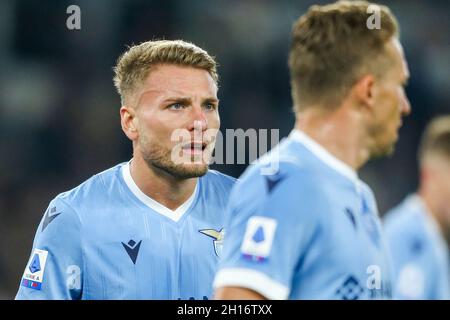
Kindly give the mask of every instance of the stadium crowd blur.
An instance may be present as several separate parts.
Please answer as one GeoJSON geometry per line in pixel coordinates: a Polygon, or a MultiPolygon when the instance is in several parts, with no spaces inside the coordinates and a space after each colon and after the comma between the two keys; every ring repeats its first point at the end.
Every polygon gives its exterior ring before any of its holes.
{"type": "MultiPolygon", "coordinates": [[[[196,43],[216,57],[219,63],[222,129],[231,128],[280,129],[280,137],[287,136],[294,122],[291,105],[287,59],[291,23],[313,3],[323,4],[328,1],[284,0],[222,0],[214,1],[192,0],[128,0],[42,1],[1,0],[0,5],[0,231],[0,299],[10,299],[14,297],[29,254],[36,228],[50,200],[59,193],[70,189],[91,176],[131,157],[131,146],[121,130],[119,120],[120,102],[112,83],[112,68],[125,45],[158,38],[175,39],[179,38],[196,43]],[[81,7],[81,30],[67,30],[67,7],[73,3],[81,7]]],[[[379,1],[389,6],[399,20],[402,40],[411,72],[411,78],[407,91],[413,111],[404,123],[395,154],[387,159],[373,161],[362,170],[360,176],[374,188],[381,214],[395,205],[408,193],[415,190],[417,182],[417,143],[423,128],[432,116],[450,112],[450,3],[446,0],[379,1]]],[[[245,169],[246,165],[217,165],[213,167],[236,177],[245,169]]]]}

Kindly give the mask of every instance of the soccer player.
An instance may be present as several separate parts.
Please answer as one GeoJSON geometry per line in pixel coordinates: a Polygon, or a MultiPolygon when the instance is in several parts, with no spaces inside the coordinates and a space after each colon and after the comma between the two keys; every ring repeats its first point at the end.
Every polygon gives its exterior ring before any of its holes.
{"type": "Polygon", "coordinates": [[[220,124],[218,109],[216,62],[205,50],[184,41],[150,41],[132,47],[119,58],[116,68],[114,81],[122,101],[120,112],[122,130],[133,143],[133,156],[131,160],[95,175],[74,189],[60,194],[51,202],[37,230],[31,255],[20,284],[16,299],[210,299],[212,292],[212,282],[223,238],[224,212],[230,191],[235,179],[207,168],[214,145],[214,139],[220,124]]]}
{"type": "Polygon", "coordinates": [[[366,25],[369,3],[343,1],[323,6],[313,6],[294,24],[289,61],[296,124],[291,134],[268,154],[263,157],[246,171],[231,193],[229,207],[230,221],[226,223],[227,232],[222,257],[214,283],[217,299],[374,299],[391,297],[391,283],[387,250],[374,197],[370,188],[358,178],[357,170],[371,158],[391,154],[397,139],[402,117],[411,111],[403,87],[408,77],[408,70],[398,37],[397,22],[387,7],[379,6],[381,29],[369,29],[366,25]],[[274,175],[264,175],[262,170],[277,161],[279,169],[274,175]]]}
{"type": "Polygon", "coordinates": [[[386,233],[394,267],[394,297],[400,299],[450,299],[450,265],[449,255],[450,229],[450,116],[443,116],[435,119],[430,123],[425,131],[419,150],[420,174],[420,185],[417,193],[408,196],[402,203],[387,214],[384,221],[386,233]]]}

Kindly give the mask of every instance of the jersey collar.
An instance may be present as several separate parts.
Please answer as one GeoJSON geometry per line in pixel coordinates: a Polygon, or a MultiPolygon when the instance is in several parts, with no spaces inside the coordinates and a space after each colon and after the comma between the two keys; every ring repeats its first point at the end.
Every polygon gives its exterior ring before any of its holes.
{"type": "Polygon", "coordinates": [[[290,139],[301,143],[318,158],[327,165],[346,177],[355,182],[359,181],[358,175],[355,170],[345,163],[337,158],[328,151],[322,146],[307,135],[303,132],[297,129],[294,129],[289,136],[290,139]]]}
{"type": "Polygon", "coordinates": [[[198,192],[198,182],[192,195],[180,206],[176,209],[172,210],[161,204],[144,193],[139,188],[133,179],[130,172],[130,162],[123,165],[121,169],[122,175],[125,182],[130,191],[142,202],[148,207],[153,210],[162,215],[176,222],[178,222],[181,218],[188,210],[191,206],[195,199],[198,192]]]}

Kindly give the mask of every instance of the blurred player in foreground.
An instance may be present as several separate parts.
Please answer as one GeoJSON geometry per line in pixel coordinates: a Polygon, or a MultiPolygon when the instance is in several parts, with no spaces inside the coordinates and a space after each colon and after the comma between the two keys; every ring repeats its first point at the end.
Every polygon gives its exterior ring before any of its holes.
{"type": "Polygon", "coordinates": [[[117,62],[114,81],[122,100],[120,112],[122,129],[133,145],[133,157],[129,162],[120,164],[94,176],[74,189],[59,195],[51,202],[37,230],[30,259],[26,267],[16,299],[205,299],[212,295],[211,285],[220,252],[223,234],[224,211],[234,179],[214,171],[207,170],[220,120],[218,111],[216,62],[204,50],[192,44],[181,41],[150,41],[130,48],[117,62]]]}
{"type": "Polygon", "coordinates": [[[366,26],[368,3],[346,1],[324,6],[314,6],[294,24],[289,62],[296,123],[291,135],[246,171],[231,193],[229,208],[231,219],[228,223],[223,255],[214,284],[216,291],[215,297],[221,299],[374,299],[392,297],[387,248],[381,229],[376,203],[370,188],[358,178],[356,171],[370,159],[392,153],[397,138],[402,116],[411,112],[403,87],[408,79],[408,70],[398,38],[397,22],[386,6],[380,6],[381,29],[370,29],[366,26]],[[270,176],[261,174],[261,168],[279,160],[279,173],[270,176]]]}
{"type": "Polygon", "coordinates": [[[395,270],[394,297],[400,299],[450,299],[450,267],[449,252],[450,232],[450,115],[437,118],[430,123],[425,132],[419,150],[420,174],[420,185],[417,193],[409,196],[397,207],[390,211],[385,218],[385,228],[395,270]]]}

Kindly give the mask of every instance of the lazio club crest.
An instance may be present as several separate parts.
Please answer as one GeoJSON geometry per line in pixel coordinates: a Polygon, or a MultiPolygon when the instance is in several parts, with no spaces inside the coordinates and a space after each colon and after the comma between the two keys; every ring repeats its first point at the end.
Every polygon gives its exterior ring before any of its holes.
{"type": "Polygon", "coordinates": [[[223,228],[218,231],[217,231],[213,229],[205,229],[199,230],[199,232],[208,236],[212,238],[213,240],[213,244],[216,255],[219,257],[221,256],[223,244],[223,240],[225,232],[223,228]]]}

